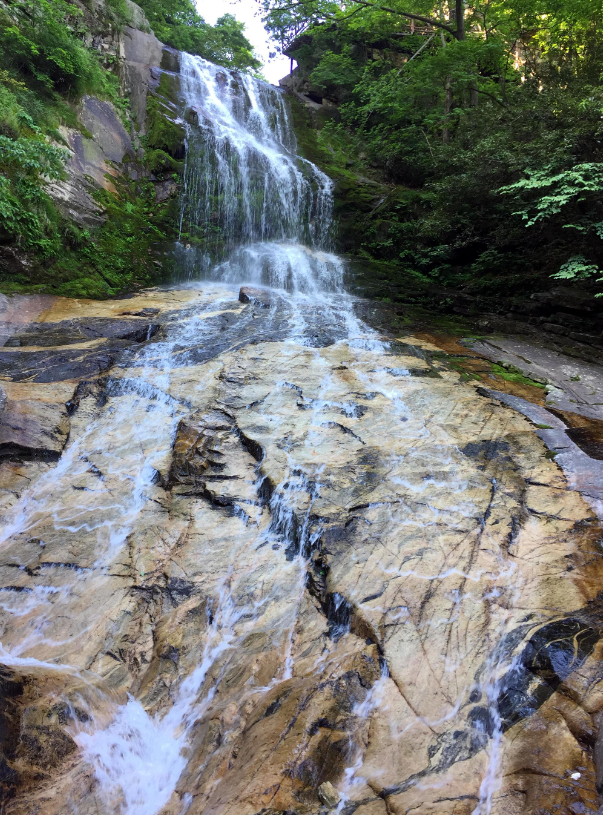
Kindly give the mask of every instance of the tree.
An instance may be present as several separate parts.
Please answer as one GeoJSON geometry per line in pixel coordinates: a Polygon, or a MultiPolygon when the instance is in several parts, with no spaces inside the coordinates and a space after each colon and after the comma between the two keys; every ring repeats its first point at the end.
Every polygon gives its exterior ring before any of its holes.
{"type": "Polygon", "coordinates": [[[422,8],[414,9],[405,4],[385,4],[371,0],[355,0],[350,4],[346,4],[343,11],[339,4],[327,0],[263,0],[266,26],[285,47],[307,27],[332,21],[336,23],[352,17],[363,9],[378,11],[409,21],[422,23],[447,33],[456,39],[461,40],[465,39],[464,10],[464,0],[455,0],[455,19],[446,22],[441,18],[421,12],[422,8]]]}
{"type": "Polygon", "coordinates": [[[258,70],[262,65],[253,52],[253,48],[244,33],[244,24],[236,20],[233,15],[227,14],[218,19],[215,26],[209,25],[197,12],[191,0],[139,0],[139,4],[145,13],[154,32],[161,41],[177,49],[200,56],[208,60],[224,66],[241,70],[258,70]]]}

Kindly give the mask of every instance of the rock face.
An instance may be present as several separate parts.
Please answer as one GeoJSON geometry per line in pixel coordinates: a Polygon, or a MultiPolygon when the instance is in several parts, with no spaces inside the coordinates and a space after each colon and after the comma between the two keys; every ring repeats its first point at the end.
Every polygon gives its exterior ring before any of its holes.
{"type": "Polygon", "coordinates": [[[83,7],[83,16],[92,33],[89,46],[115,59],[122,91],[129,101],[128,119],[119,114],[112,102],[85,95],[77,107],[78,128],[60,127],[61,136],[70,153],[65,169],[66,179],[48,184],[48,191],[66,217],[81,227],[97,227],[104,222],[106,215],[93,196],[95,190],[102,189],[115,193],[117,180],[125,178],[151,177],[157,184],[157,198],[160,203],[173,196],[176,190],[176,184],[158,181],[146,164],[140,137],[147,135],[148,127],[147,105],[149,94],[157,90],[163,66],[172,74],[178,71],[178,53],[162,44],[152,33],[142,10],[130,0],[126,0],[130,23],[120,31],[107,29],[105,2],[101,1],[92,8],[83,7]]]}
{"type": "MultiPolygon", "coordinates": [[[[13,229],[9,229],[0,248],[0,288],[9,291],[19,288],[78,296],[110,296],[169,278],[173,270],[173,242],[178,237],[177,196],[182,186],[185,128],[178,116],[179,82],[179,52],[164,45],[153,35],[141,9],[130,0],[117,6],[109,0],[72,0],[82,43],[98,57],[107,99],[89,95],[70,101],[71,113],[57,131],[48,131],[47,138],[63,150],[65,161],[59,180],[38,179],[42,190],[50,196],[47,237],[53,249],[42,249],[42,243],[22,240],[13,229]],[[138,217],[146,218],[146,212],[153,220],[153,228],[141,227],[138,217]],[[124,262],[123,242],[127,235],[128,261],[124,262]],[[96,249],[87,254],[92,241],[96,249]]],[[[49,101],[32,86],[39,114],[49,101]]]]}
{"type": "Polygon", "coordinates": [[[82,98],[77,110],[80,129],[61,127],[61,134],[70,151],[65,180],[49,184],[49,192],[67,217],[80,226],[95,227],[104,221],[104,213],[92,196],[94,190],[100,188],[115,192],[113,180],[122,175],[128,175],[128,165],[135,161],[140,147],[139,136],[145,134],[147,93],[154,82],[151,71],[161,65],[163,46],[152,33],[141,9],[134,3],[128,0],[128,14],[132,25],[124,28],[122,32],[99,30],[99,20],[104,20],[105,10],[103,1],[95,9],[83,8],[84,17],[92,33],[89,46],[115,58],[119,65],[121,84],[130,101],[133,115],[131,132],[127,131],[116,109],[110,102],[90,96],[82,98]]]}
{"type": "Polygon", "coordinates": [[[545,812],[597,812],[595,749],[603,706],[600,526],[592,508],[566,479],[529,420],[426,355],[424,343],[410,336],[386,345],[337,307],[271,293],[272,307],[238,299],[238,287],[207,284],[182,290],[150,291],[122,302],[51,301],[32,325],[11,326],[4,352],[0,476],[3,522],[0,574],[2,727],[0,794],[5,813],[161,815],[277,815],[297,813],[540,815],[545,812]]]}
{"type": "Polygon", "coordinates": [[[239,290],[239,301],[243,303],[250,303],[264,307],[269,307],[271,304],[271,299],[270,294],[267,290],[245,286],[239,290]]]}

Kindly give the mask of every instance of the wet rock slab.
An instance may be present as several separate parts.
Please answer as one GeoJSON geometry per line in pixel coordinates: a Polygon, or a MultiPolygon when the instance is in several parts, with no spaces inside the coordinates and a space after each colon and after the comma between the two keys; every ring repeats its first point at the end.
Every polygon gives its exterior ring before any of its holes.
{"type": "Polygon", "coordinates": [[[42,322],[32,323],[6,338],[4,346],[0,351],[0,369],[4,378],[16,381],[51,382],[97,376],[117,362],[119,355],[133,343],[147,341],[157,334],[160,325],[143,320],[92,317],[62,321],[57,323],[42,322]]]}
{"type": "Polygon", "coordinates": [[[66,442],[69,429],[69,420],[67,403],[73,394],[74,388],[73,384],[61,385],[47,388],[4,382],[2,389],[4,399],[0,404],[0,457],[12,457],[21,459],[58,460],[66,442]]]}
{"type": "Polygon", "coordinates": [[[470,347],[475,351],[493,361],[512,365],[528,377],[532,377],[546,385],[546,406],[569,412],[573,412],[599,421],[603,420],[603,365],[568,356],[539,344],[531,338],[517,337],[497,337],[482,341],[471,342],[470,347]]]}
{"type": "MultiPolygon", "coordinates": [[[[341,807],[345,815],[469,814],[489,805],[491,815],[597,811],[595,747],[603,705],[603,630],[601,530],[584,484],[575,483],[548,454],[545,434],[563,430],[515,409],[498,394],[482,394],[453,371],[432,363],[426,345],[410,336],[391,347],[341,343],[337,312],[320,314],[310,331],[327,339],[312,345],[286,297],[275,297],[271,310],[237,302],[237,291],[208,286],[197,291],[153,293],[126,301],[89,305],[94,342],[114,341],[112,320],[162,325],[161,339],[131,340],[102,374],[57,382],[2,382],[20,448],[62,454],[61,461],[34,460],[9,448],[0,468],[5,537],[0,562],[0,617],[5,683],[4,799],[7,814],[124,812],[128,795],[155,795],[161,815],[321,813],[341,807]],[[131,750],[114,768],[125,790],[100,780],[99,735],[105,733],[114,755],[131,750]],[[187,726],[184,767],[164,800],[156,781],[181,753],[173,732],[187,726]],[[139,789],[137,755],[153,770],[139,789]],[[159,764],[145,746],[162,744],[159,764]]],[[[66,321],[76,344],[87,318],[61,302],[50,313],[48,338],[66,321]]],[[[62,345],[47,346],[44,353],[62,355],[62,345]]]]}
{"type": "MultiPolygon", "coordinates": [[[[5,348],[35,346],[47,348],[85,342],[101,338],[121,339],[139,342],[150,339],[157,331],[159,326],[140,319],[98,318],[90,318],[66,320],[56,323],[32,323],[6,340],[4,344],[5,348]]],[[[140,311],[139,316],[151,316],[140,311]]]]}

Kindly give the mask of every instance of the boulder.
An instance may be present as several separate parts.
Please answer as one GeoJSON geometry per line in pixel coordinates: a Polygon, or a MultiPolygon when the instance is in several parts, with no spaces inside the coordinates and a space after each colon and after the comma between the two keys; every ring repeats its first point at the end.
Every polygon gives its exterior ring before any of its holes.
{"type": "Polygon", "coordinates": [[[243,303],[249,303],[264,308],[269,308],[272,303],[272,299],[268,290],[244,286],[239,290],[239,301],[243,303]]]}
{"type": "Polygon", "coordinates": [[[335,808],[340,803],[340,795],[339,793],[330,782],[326,781],[321,784],[318,789],[318,797],[323,804],[331,809],[335,808]]]}

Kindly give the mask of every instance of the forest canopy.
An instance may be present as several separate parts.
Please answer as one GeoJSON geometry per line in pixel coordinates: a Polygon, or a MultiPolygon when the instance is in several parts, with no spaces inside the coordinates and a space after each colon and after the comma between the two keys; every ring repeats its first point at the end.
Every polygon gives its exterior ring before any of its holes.
{"type": "Polygon", "coordinates": [[[603,273],[603,9],[602,0],[480,0],[473,2],[432,3],[427,0],[359,0],[340,4],[326,0],[263,0],[266,24],[285,52],[296,59],[314,95],[336,102],[339,114],[321,131],[321,142],[345,162],[350,155],[363,157],[364,168],[381,172],[387,183],[417,193],[413,196],[393,196],[393,204],[372,219],[361,249],[372,256],[395,261],[440,282],[493,292],[529,291],[554,277],[592,282],[593,293],[603,273]]]}

